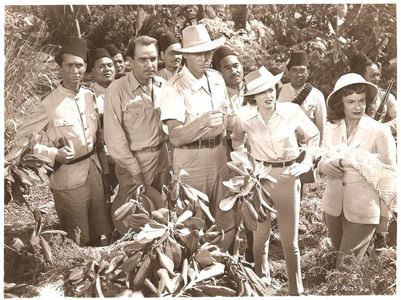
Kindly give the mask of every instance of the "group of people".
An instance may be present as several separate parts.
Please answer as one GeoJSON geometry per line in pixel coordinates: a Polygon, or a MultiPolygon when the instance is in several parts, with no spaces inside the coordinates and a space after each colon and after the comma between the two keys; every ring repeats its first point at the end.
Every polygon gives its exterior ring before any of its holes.
{"type": "MultiPolygon", "coordinates": [[[[222,184],[230,175],[227,163],[231,151],[249,152],[256,162],[271,167],[270,175],[278,180],[273,187],[266,184],[265,188],[270,194],[278,213],[277,220],[287,268],[289,295],[299,295],[303,293],[298,236],[301,190],[300,176],[315,168],[329,178],[322,201],[327,227],[335,249],[343,253],[363,250],[378,227],[384,230],[390,214],[377,195],[352,168],[341,161],[324,157],[318,158],[308,152],[308,147],[329,147],[341,144],[379,154],[383,162],[395,166],[395,141],[391,133],[395,131],[396,103],[392,94],[378,122],[371,117],[381,100],[383,92],[376,86],[379,75],[377,65],[360,53],[351,60],[351,72],[340,77],[326,102],[322,93],[308,82],[308,57],[306,52],[300,50],[292,52],[285,72],[290,82],[280,85],[284,72],[275,76],[263,66],[245,76],[239,55],[230,47],[225,45],[225,37],[212,40],[204,25],[190,25],[182,31],[182,43],[171,33],[164,34],[158,39],[148,36],[140,36],[130,42],[127,54],[131,59],[132,71],[124,73],[124,58],[121,51],[112,45],[92,50],[87,57],[86,41],[79,38],[67,38],[55,60],[60,67],[61,84],[43,99],[18,130],[18,139],[34,132],[41,134],[41,140],[35,147],[35,152],[51,158],[55,170],[50,178],[50,185],[61,226],[73,237],[79,231],[81,245],[99,245],[101,235],[109,240],[115,226],[121,234],[128,229],[114,221],[112,212],[125,203],[140,185],[146,190],[160,190],[170,181],[170,171],[177,173],[184,168],[189,175],[182,177],[182,181],[206,194],[217,226],[225,232],[222,249],[230,250],[236,234],[236,217],[233,211],[225,212],[219,209],[219,203],[224,197],[225,191],[222,184]],[[94,80],[89,89],[81,84],[86,71],[91,71],[94,80]],[[111,206],[106,199],[118,183],[117,193],[111,206]],[[166,68],[158,70],[158,58],[163,60],[166,68]],[[300,160],[301,146],[306,150],[304,158],[300,160]]],[[[271,220],[269,215],[249,236],[248,247],[255,264],[255,271],[267,284],[271,283],[268,260],[268,252],[271,220]]]]}

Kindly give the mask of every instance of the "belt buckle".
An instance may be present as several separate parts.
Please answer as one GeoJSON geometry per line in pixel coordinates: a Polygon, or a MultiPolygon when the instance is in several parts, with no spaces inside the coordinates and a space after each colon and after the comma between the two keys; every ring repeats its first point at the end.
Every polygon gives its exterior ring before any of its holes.
{"type": "Polygon", "coordinates": [[[212,139],[208,139],[208,148],[210,148],[210,149],[214,147],[215,145],[214,146],[215,142],[214,144],[214,139],[210,138],[212,139]]]}

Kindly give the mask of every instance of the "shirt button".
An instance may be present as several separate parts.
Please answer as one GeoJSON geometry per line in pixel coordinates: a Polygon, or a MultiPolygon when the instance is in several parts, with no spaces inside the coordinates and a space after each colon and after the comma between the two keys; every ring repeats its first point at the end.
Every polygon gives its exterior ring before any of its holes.
{"type": "Polygon", "coordinates": [[[344,186],[347,184],[344,182],[341,184],[344,186]]]}

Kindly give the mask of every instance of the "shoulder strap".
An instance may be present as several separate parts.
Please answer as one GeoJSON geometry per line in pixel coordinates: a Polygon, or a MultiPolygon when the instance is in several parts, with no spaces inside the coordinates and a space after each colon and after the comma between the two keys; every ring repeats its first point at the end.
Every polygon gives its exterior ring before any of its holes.
{"type": "Polygon", "coordinates": [[[310,83],[306,83],[305,85],[297,95],[292,101],[292,103],[299,104],[297,105],[302,105],[306,98],[310,93],[313,87],[310,83]]]}

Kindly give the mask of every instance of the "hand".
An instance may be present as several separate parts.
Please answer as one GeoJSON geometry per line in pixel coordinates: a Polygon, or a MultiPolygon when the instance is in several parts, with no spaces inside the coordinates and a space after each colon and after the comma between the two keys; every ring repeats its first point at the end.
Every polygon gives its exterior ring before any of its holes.
{"type": "Polygon", "coordinates": [[[73,150],[73,149],[68,146],[64,146],[64,147],[58,149],[58,151],[55,158],[56,160],[62,163],[66,163],[67,162],[74,157],[75,153],[73,150]]]}
{"type": "Polygon", "coordinates": [[[390,218],[382,216],[380,216],[380,223],[376,225],[376,232],[379,233],[387,233],[388,231],[389,224],[390,222],[390,218]]]}
{"type": "Polygon", "coordinates": [[[340,167],[340,164],[339,159],[329,159],[322,163],[320,165],[320,171],[325,175],[332,178],[339,178],[343,177],[344,171],[344,169],[340,167]]]}
{"type": "Polygon", "coordinates": [[[309,164],[304,162],[300,163],[296,163],[295,161],[295,163],[291,165],[288,169],[290,175],[295,176],[299,176],[303,174],[308,172],[312,167],[313,166],[309,164]]]}
{"type": "Polygon", "coordinates": [[[201,128],[210,127],[216,127],[222,125],[223,125],[223,114],[221,111],[213,110],[214,111],[210,111],[203,114],[199,117],[200,126],[201,128]]]}
{"type": "Polygon", "coordinates": [[[141,191],[144,193],[146,192],[145,182],[144,177],[142,173],[139,173],[139,174],[132,176],[132,183],[131,187],[128,192],[128,195],[129,197],[136,196],[136,192],[139,186],[143,186],[141,191]]]}

